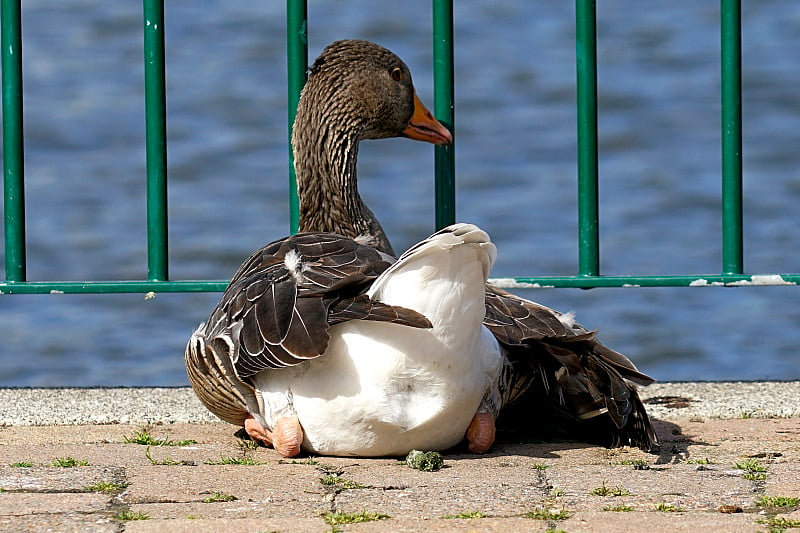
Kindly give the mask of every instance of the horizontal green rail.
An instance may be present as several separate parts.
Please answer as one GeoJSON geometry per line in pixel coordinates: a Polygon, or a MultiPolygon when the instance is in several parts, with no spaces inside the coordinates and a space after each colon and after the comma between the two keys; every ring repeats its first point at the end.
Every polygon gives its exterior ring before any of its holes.
{"type": "Polygon", "coordinates": [[[489,279],[491,283],[504,288],[582,288],[587,289],[605,287],[710,287],[723,286],[727,287],[746,286],[768,286],[797,285],[800,281],[800,274],[761,274],[757,275],[715,274],[706,275],[624,276],[552,276],[501,278],[489,279]]]}
{"type": "MultiPolygon", "coordinates": [[[[650,276],[592,276],[586,277],[564,276],[552,276],[501,278],[492,278],[488,281],[499,287],[513,289],[546,288],[581,288],[585,289],[607,287],[694,287],[779,286],[800,284],[800,274],[765,274],[755,275],[721,274],[702,275],[650,276]]],[[[113,293],[146,293],[223,292],[229,282],[226,280],[135,281],[77,281],[8,282],[0,283],[0,294],[90,294],[113,293]]]]}
{"type": "MultiPolygon", "coordinates": [[[[578,154],[578,275],[570,276],[515,277],[491,280],[499,286],[513,288],[554,287],[672,287],[793,285],[800,283],[800,273],[744,275],[743,252],[741,37],[741,0],[720,0],[722,174],[722,262],[720,274],[653,276],[607,276],[600,274],[599,207],[596,0],[575,0],[578,154]]],[[[4,193],[5,281],[0,282],[0,294],[209,292],[225,290],[226,280],[168,280],[166,103],[164,52],[164,0],[143,0],[147,182],[147,279],[110,281],[26,281],[23,121],[21,0],[2,0],[2,82],[4,193]]],[[[453,0],[433,0],[434,115],[453,131],[455,126],[453,0]]],[[[308,59],[308,17],[306,0],[286,0],[289,139],[300,92],[305,82],[308,59]]],[[[455,221],[455,146],[435,147],[435,227],[442,227],[455,221]]],[[[298,202],[290,149],[290,231],[297,231],[298,202]]]]}
{"type": "Polygon", "coordinates": [[[154,293],[205,292],[223,292],[227,286],[230,280],[188,280],[166,281],[136,280],[120,280],[118,281],[48,281],[10,282],[0,283],[0,294],[91,294],[114,293],[154,293]]]}

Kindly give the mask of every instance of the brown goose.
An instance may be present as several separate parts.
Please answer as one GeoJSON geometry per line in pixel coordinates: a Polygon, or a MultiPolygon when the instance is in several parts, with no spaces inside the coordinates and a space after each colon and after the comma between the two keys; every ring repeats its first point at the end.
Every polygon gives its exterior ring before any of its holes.
{"type": "MultiPolygon", "coordinates": [[[[240,268],[208,322],[197,329],[186,349],[186,363],[190,380],[202,402],[222,419],[245,427],[250,435],[291,456],[304,450],[341,455],[401,454],[412,448],[443,449],[466,436],[471,450],[483,453],[492,443],[499,406],[505,407],[499,420],[530,427],[532,415],[554,414],[557,424],[571,431],[591,428],[588,438],[608,445],[631,444],[649,449],[658,442],[632,382],[651,383],[628,359],[602,345],[572,318],[481,282],[481,316],[466,314],[455,324],[444,322],[430,306],[436,299],[420,279],[406,285],[392,280],[408,274],[419,250],[435,271],[449,271],[451,278],[472,289],[493,262],[494,249],[484,233],[470,225],[444,229],[444,234],[459,241],[456,249],[468,250],[470,274],[455,270],[442,251],[441,235],[436,234],[399,259],[400,266],[388,268],[393,251],[382,227],[358,195],[355,170],[358,144],[361,139],[403,136],[444,145],[452,137],[424,108],[414,93],[410,73],[402,61],[386,49],[365,41],[339,41],[329,46],[313,64],[298,109],[293,138],[300,204],[300,230],[307,233],[271,244],[255,254],[240,268]],[[420,345],[419,336],[467,340],[436,361],[447,366],[466,351],[472,368],[457,374],[425,374],[407,367],[375,364],[375,355],[411,338],[411,347],[391,361],[405,361],[420,345]],[[351,345],[346,356],[329,357],[355,330],[360,342],[372,346],[366,360],[351,345]],[[359,402],[340,405],[335,400],[356,396],[377,378],[380,390],[361,396],[359,402]],[[453,390],[466,388],[472,393],[451,401],[453,390]],[[303,401],[307,413],[322,413],[314,416],[296,413],[303,401]],[[394,287],[385,293],[370,288],[378,285],[394,287]],[[265,320],[279,324],[276,328],[261,325],[265,320]],[[367,405],[380,406],[367,414],[367,405]],[[465,243],[459,234],[472,235],[465,243]],[[369,332],[358,328],[371,323],[369,332]]],[[[450,309],[475,308],[462,302],[450,302],[450,309]]]]}
{"type": "Polygon", "coordinates": [[[481,324],[484,316],[484,285],[496,253],[486,233],[469,224],[452,225],[413,247],[397,260],[377,250],[391,250],[383,230],[358,196],[354,181],[356,150],[359,140],[401,135],[438,144],[452,141],[449,132],[431,116],[415,95],[408,68],[392,53],[369,43],[352,42],[330,47],[313,65],[298,114],[294,144],[305,231],[314,214],[321,229],[278,240],[255,252],[239,269],[208,320],[195,331],[186,348],[186,366],[191,383],[203,403],[222,419],[243,426],[252,437],[271,445],[289,457],[302,451],[342,455],[400,455],[414,448],[445,449],[467,438],[473,448],[484,452],[492,442],[484,430],[487,420],[493,422],[499,402],[499,375],[504,361],[497,342],[481,324]],[[308,198],[327,198],[327,211],[309,209],[308,198]],[[327,175],[323,189],[308,189],[308,182],[327,175]]]}

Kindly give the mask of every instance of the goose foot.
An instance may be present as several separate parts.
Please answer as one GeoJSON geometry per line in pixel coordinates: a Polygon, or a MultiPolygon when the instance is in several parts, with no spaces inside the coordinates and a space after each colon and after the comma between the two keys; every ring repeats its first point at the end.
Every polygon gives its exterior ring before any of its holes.
{"type": "Polygon", "coordinates": [[[248,415],[245,420],[244,425],[245,430],[250,437],[255,441],[260,442],[269,447],[271,447],[273,443],[273,433],[261,425],[252,415],[248,415]]]}
{"type": "Polygon", "coordinates": [[[278,419],[273,430],[273,447],[284,457],[294,457],[300,453],[304,436],[303,431],[298,419],[295,415],[294,417],[283,417],[278,419]]]}
{"type": "Polygon", "coordinates": [[[492,414],[485,412],[477,412],[467,430],[466,437],[468,444],[468,448],[470,452],[480,454],[487,452],[491,447],[495,439],[495,418],[492,414]]]}
{"type": "Polygon", "coordinates": [[[263,426],[251,415],[245,419],[245,430],[251,438],[273,448],[284,457],[294,457],[300,453],[303,439],[303,431],[301,426],[297,417],[283,417],[279,418],[271,432],[263,426]]]}

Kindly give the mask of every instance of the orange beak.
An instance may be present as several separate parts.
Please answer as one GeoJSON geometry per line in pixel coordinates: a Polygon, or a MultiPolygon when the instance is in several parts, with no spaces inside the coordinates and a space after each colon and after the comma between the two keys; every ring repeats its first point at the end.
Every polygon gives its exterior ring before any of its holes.
{"type": "Polygon", "coordinates": [[[452,135],[440,122],[436,120],[430,112],[424,105],[415,93],[414,96],[414,111],[407,128],[401,133],[410,139],[433,143],[436,145],[447,145],[452,143],[452,135]]]}

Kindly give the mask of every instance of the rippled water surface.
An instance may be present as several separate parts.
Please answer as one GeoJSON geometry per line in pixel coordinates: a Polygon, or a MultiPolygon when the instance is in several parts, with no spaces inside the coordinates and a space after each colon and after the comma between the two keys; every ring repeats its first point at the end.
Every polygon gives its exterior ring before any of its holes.
{"type": "MultiPolygon", "coordinates": [[[[23,2],[28,243],[28,273],[31,280],[141,279],[146,276],[142,23],[138,2],[32,1],[23,2]]],[[[694,274],[720,271],[719,3],[681,0],[656,5],[628,0],[601,2],[598,15],[602,273],[609,274],[694,274]]],[[[171,274],[172,279],[227,279],[252,249],[287,233],[287,144],[283,6],[280,2],[224,1],[166,3],[171,274]]],[[[545,1],[492,3],[466,0],[455,3],[458,219],[477,223],[491,234],[500,252],[493,276],[575,274],[577,261],[574,15],[571,3],[545,1]]],[[[562,310],[573,310],[611,346],[630,355],[642,370],[662,380],[800,378],[800,288],[779,288],[528,290],[519,294],[562,310]]],[[[0,386],[113,385],[184,385],[183,346],[193,328],[207,316],[220,294],[160,294],[151,300],[135,295],[0,296],[0,386]]],[[[800,3],[766,0],[744,4],[744,139],[746,268],[747,272],[800,272],[800,151],[800,3]]],[[[406,139],[365,142],[358,169],[362,191],[399,251],[433,230],[432,148],[406,139]]],[[[312,59],[330,40],[354,37],[375,40],[400,54],[411,67],[420,97],[433,104],[428,2],[341,2],[311,1],[309,34],[312,59]]]]}

